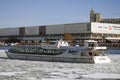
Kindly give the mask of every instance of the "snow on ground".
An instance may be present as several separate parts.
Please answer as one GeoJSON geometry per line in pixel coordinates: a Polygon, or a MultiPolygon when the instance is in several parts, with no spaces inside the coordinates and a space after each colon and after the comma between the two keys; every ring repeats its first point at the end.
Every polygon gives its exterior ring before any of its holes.
{"type": "Polygon", "coordinates": [[[0,72],[0,76],[15,76],[13,75],[20,73],[18,74],[22,73],[21,74],[26,72],[0,72]]]}
{"type": "Polygon", "coordinates": [[[120,79],[120,74],[112,74],[100,73],[97,73],[93,74],[83,75],[83,77],[88,78],[103,79],[120,79]]]}

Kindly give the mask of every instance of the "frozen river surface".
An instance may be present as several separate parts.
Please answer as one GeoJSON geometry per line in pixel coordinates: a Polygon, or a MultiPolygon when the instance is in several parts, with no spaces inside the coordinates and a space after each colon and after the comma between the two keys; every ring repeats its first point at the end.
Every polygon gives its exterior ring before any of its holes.
{"type": "Polygon", "coordinates": [[[0,59],[0,80],[120,80],[120,54],[109,54],[107,55],[111,57],[112,63],[108,64],[94,64],[76,63],[70,63],[52,62],[34,61],[30,61],[16,60],[4,59],[0,59]]]}

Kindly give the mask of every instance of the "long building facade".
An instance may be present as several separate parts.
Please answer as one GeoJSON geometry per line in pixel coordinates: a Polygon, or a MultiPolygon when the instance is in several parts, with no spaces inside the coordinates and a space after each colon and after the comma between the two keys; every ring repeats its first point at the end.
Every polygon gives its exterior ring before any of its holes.
{"type": "Polygon", "coordinates": [[[69,35],[66,37],[69,37],[68,40],[71,40],[75,42],[82,43],[83,43],[84,40],[89,39],[97,40],[98,41],[100,45],[106,45],[106,42],[108,46],[115,46],[120,47],[120,18],[114,19],[103,19],[101,14],[99,13],[95,13],[94,9],[93,8],[90,12],[90,22],[80,23],[61,24],[51,25],[33,26],[26,27],[8,28],[0,28],[0,43],[4,43],[15,42],[19,41],[20,42],[36,42],[53,40],[66,39],[65,36],[66,38],[65,34],[69,35]]]}
{"type": "Polygon", "coordinates": [[[52,25],[36,26],[27,27],[11,28],[4,28],[0,29],[0,41],[5,41],[6,43],[9,39],[14,38],[18,39],[20,41],[40,41],[51,40],[55,40],[64,39],[64,36],[67,32],[67,34],[71,35],[72,39],[75,39],[73,40],[79,43],[82,42],[87,39],[91,39],[96,40],[103,45],[105,44],[103,43],[109,42],[113,42],[113,43],[118,45],[120,41],[120,24],[114,24],[104,23],[92,22],[90,23],[78,23],[64,24],[52,25]]]}

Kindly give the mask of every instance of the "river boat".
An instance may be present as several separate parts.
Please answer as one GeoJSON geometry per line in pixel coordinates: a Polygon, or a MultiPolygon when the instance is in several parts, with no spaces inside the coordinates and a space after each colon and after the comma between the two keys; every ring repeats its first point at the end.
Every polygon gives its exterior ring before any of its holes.
{"type": "Polygon", "coordinates": [[[70,46],[67,41],[61,40],[57,40],[59,41],[51,42],[51,44],[47,45],[48,44],[37,46],[22,46],[10,48],[7,52],[8,57],[11,59],[28,60],[46,61],[61,62],[65,62],[82,63],[110,63],[111,61],[109,57],[104,53],[107,48],[108,47],[102,47],[98,46],[97,41],[91,40],[85,40],[84,42],[84,46],[81,47],[77,45],[78,46],[70,46]]]}

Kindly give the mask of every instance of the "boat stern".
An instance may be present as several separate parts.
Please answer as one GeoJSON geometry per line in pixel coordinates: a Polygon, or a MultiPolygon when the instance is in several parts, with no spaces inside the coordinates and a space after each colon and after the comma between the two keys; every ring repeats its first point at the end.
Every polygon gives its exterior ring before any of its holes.
{"type": "Polygon", "coordinates": [[[111,63],[111,61],[109,57],[107,56],[94,56],[93,59],[95,64],[98,63],[111,63]]]}

